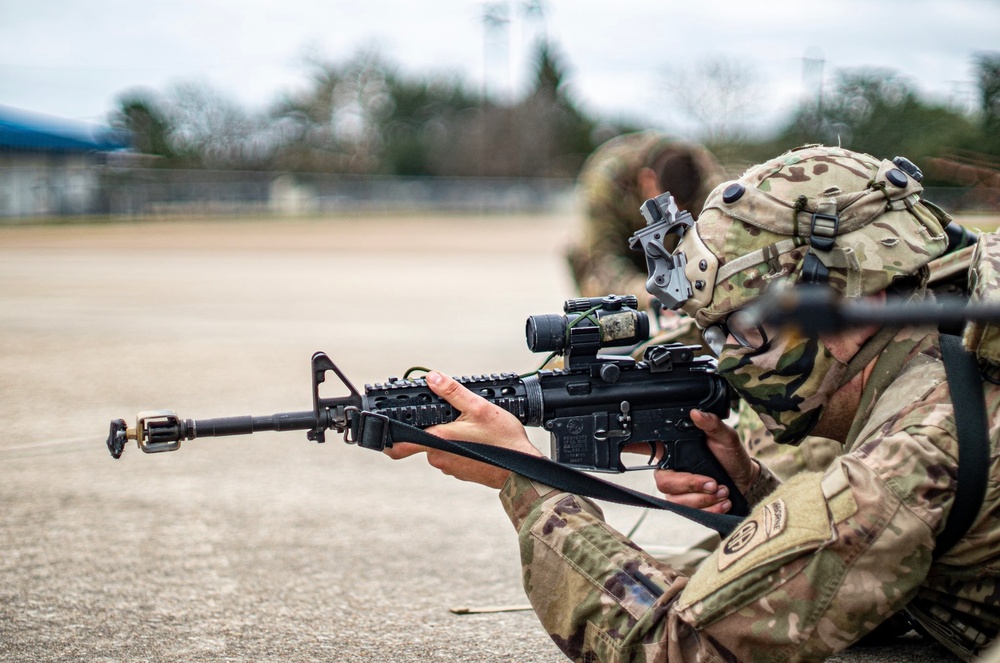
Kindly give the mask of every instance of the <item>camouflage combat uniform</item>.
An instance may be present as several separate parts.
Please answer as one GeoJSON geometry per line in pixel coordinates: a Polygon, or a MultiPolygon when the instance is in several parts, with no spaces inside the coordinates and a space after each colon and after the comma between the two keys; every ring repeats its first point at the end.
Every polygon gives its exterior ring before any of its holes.
{"type": "MultiPolygon", "coordinates": [[[[971,531],[946,556],[931,562],[935,536],[942,528],[952,502],[957,452],[952,407],[935,334],[903,334],[897,337],[874,369],[882,379],[866,388],[857,424],[867,422],[847,454],[836,459],[825,473],[803,473],[775,489],[689,579],[642,551],[603,521],[599,509],[585,500],[512,476],[502,493],[502,501],[519,534],[526,592],[545,629],[572,660],[631,661],[743,660],[748,661],[819,660],[854,643],[899,610],[907,606],[923,626],[968,661],[995,637],[1000,619],[1000,487],[991,480],[983,507],[971,531]]],[[[1000,387],[990,385],[987,403],[990,420],[992,477],[1000,476],[1000,387]]],[[[763,473],[763,484],[774,479],[763,473]]]]}
{"type": "MultiPolygon", "coordinates": [[[[1000,629],[1000,409],[1000,327],[970,325],[963,342],[979,356],[983,373],[991,461],[985,497],[969,530],[954,547],[935,559],[935,538],[944,528],[954,503],[959,454],[954,411],[936,329],[908,328],[883,334],[842,454],[822,472],[802,472],[782,484],[766,468],[747,495],[755,509],[690,577],[644,552],[606,524],[594,503],[512,475],[500,497],[519,534],[525,590],[544,627],[570,659],[586,661],[820,660],[851,645],[903,608],[929,634],[966,661],[985,651],[1000,629]]],[[[830,269],[830,283],[854,297],[882,291],[899,276],[918,273],[945,248],[942,224],[919,203],[920,186],[908,178],[894,189],[885,184],[889,163],[833,148],[786,154],[740,179],[756,191],[725,211],[720,187],[702,214],[707,231],[681,239],[689,269],[712,273],[714,288],[684,308],[704,325],[720,320],[762,292],[768,275],[798,274],[809,243],[798,241],[799,213],[812,209],[840,215],[842,232],[833,250],[822,254],[830,269]],[[727,262],[715,256],[747,256],[727,262]]],[[[970,283],[980,299],[1000,293],[1000,238],[993,236],[990,256],[970,283]]],[[[789,336],[789,349],[816,342],[789,336]]],[[[775,430],[798,424],[775,415],[775,430]]],[[[723,351],[719,373],[736,352],[723,351]]],[[[827,382],[826,373],[816,373],[808,379],[827,382]]]]}
{"type": "Polygon", "coordinates": [[[640,309],[646,309],[649,299],[645,289],[646,269],[643,255],[628,249],[628,238],[645,224],[638,210],[644,201],[638,186],[637,176],[640,169],[649,165],[651,155],[669,146],[693,169],[683,168],[686,181],[694,174],[700,183],[693,192],[691,201],[679,201],[678,206],[697,216],[711,190],[726,178],[724,171],[711,154],[699,146],[676,141],[659,132],[646,131],[616,137],[600,146],[588,159],[581,170],[578,182],[585,220],[581,244],[570,249],[568,259],[575,279],[582,296],[593,297],[611,293],[636,295],[640,300],[640,309]]]}

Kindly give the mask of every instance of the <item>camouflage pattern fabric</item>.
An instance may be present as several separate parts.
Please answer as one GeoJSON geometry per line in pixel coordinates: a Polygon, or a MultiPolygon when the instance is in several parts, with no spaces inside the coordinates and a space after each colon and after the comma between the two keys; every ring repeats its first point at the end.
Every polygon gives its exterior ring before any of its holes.
{"type": "Polygon", "coordinates": [[[762,295],[777,279],[799,280],[806,255],[812,253],[829,271],[829,284],[850,298],[880,292],[901,278],[926,272],[925,265],[945,252],[947,242],[941,219],[920,201],[921,185],[888,161],[837,148],[808,145],[748,170],[739,180],[722,184],[711,193],[695,226],[680,241],[675,252],[684,252],[687,258],[686,277],[695,287],[693,295],[681,308],[705,328],[762,295]],[[816,238],[831,239],[831,248],[821,248],[816,238]],[[819,222],[817,236],[812,233],[814,219],[819,222]],[[836,218],[836,230],[831,230],[831,219],[836,218]]]}
{"type": "Polygon", "coordinates": [[[986,497],[974,524],[960,542],[937,560],[932,559],[935,536],[942,529],[954,499],[958,452],[953,410],[935,331],[903,330],[881,355],[864,391],[845,454],[836,458],[825,472],[801,473],[769,494],[690,578],[642,551],[605,523],[598,508],[582,499],[512,475],[500,497],[519,534],[525,590],[543,626],[570,659],[580,661],[681,661],[732,660],[759,662],[822,659],[853,644],[903,607],[932,635],[966,661],[986,650],[1000,624],[1000,490],[1000,385],[985,383],[992,465],[986,497]]]}
{"type": "Polygon", "coordinates": [[[968,275],[975,246],[969,246],[964,249],[945,254],[929,263],[928,268],[929,273],[928,286],[936,295],[953,296],[968,296],[968,275]]]}
{"type": "Polygon", "coordinates": [[[817,436],[807,436],[799,445],[779,444],[775,442],[773,436],[762,423],[758,414],[742,400],[736,412],[736,421],[731,423],[739,433],[743,445],[751,456],[783,481],[805,471],[810,472],[824,471],[844,450],[843,445],[837,441],[817,436]]]}
{"type": "Polygon", "coordinates": [[[628,238],[645,223],[638,210],[644,201],[637,179],[640,169],[649,165],[654,155],[666,148],[673,150],[683,166],[679,168],[678,179],[685,179],[683,186],[690,186],[692,173],[688,165],[693,166],[695,178],[701,182],[688,201],[678,201],[678,206],[697,216],[709,192],[726,177],[724,171],[709,152],[699,146],[674,140],[659,132],[648,131],[619,136],[598,147],[585,163],[578,179],[578,188],[585,218],[581,242],[570,248],[566,254],[581,295],[589,297],[605,295],[610,292],[636,295],[640,300],[640,309],[648,308],[649,296],[645,289],[646,267],[643,255],[628,248],[628,238]]]}
{"type": "Polygon", "coordinates": [[[776,441],[785,444],[798,444],[813,429],[830,397],[849,377],[849,365],[837,359],[822,340],[785,332],[779,335],[767,348],[758,351],[735,344],[723,346],[718,365],[718,372],[759,416],[776,441]]]}
{"type": "MultiPolygon", "coordinates": [[[[975,252],[971,259],[971,270],[969,280],[970,295],[973,300],[1000,304],[1000,233],[981,234],[975,248],[975,252]]],[[[983,363],[989,363],[988,369],[993,379],[999,378],[998,369],[1000,365],[1000,323],[985,323],[979,322],[968,324],[963,339],[964,346],[979,357],[983,363]]]]}

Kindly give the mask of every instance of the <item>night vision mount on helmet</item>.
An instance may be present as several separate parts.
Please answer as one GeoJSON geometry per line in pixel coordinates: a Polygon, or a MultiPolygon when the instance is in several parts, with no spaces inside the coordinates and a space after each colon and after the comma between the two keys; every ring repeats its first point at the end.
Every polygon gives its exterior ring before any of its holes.
{"type": "Polygon", "coordinates": [[[674,249],[685,232],[693,226],[694,218],[686,211],[679,211],[672,195],[668,191],[643,203],[640,210],[648,225],[634,234],[629,242],[629,248],[645,252],[649,277],[646,283],[646,290],[660,301],[662,305],[672,310],[677,308],[691,297],[691,285],[685,274],[686,256],[682,253],[674,255],[674,249]]]}

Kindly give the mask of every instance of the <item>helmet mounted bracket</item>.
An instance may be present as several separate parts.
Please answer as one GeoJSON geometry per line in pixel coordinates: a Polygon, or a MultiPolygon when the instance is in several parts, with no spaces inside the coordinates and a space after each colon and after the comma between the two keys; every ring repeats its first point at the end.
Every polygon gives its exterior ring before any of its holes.
{"type": "Polygon", "coordinates": [[[827,200],[820,203],[811,217],[809,241],[811,248],[803,260],[800,281],[807,284],[827,284],[829,276],[829,269],[815,251],[831,251],[834,247],[836,238],[839,231],[840,221],[834,201],[827,200]]]}
{"type": "Polygon", "coordinates": [[[694,224],[693,217],[686,211],[679,211],[671,194],[667,192],[654,198],[646,200],[640,208],[640,212],[647,222],[646,226],[633,234],[629,241],[630,248],[644,253],[646,257],[648,276],[645,289],[665,307],[674,311],[686,302],[692,295],[691,283],[685,274],[687,260],[684,252],[674,252],[680,239],[694,224]]]}

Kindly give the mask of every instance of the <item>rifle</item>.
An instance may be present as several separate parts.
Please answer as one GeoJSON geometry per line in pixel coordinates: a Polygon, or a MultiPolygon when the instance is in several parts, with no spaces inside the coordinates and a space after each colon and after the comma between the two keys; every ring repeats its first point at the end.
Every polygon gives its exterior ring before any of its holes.
{"type": "MultiPolygon", "coordinates": [[[[749,510],[744,498],[705,443],[703,433],[690,421],[691,408],[727,417],[733,396],[728,383],[715,372],[715,359],[696,355],[697,346],[666,344],[647,347],[640,362],[627,355],[599,354],[601,348],[634,345],[649,339],[649,315],[638,310],[635,296],[610,295],[600,298],[571,299],[564,303],[564,314],[534,315],[526,320],[526,342],[532,352],[551,352],[543,366],[556,355],[564,355],[564,367],[521,375],[510,373],[456,377],[464,386],[517,417],[526,426],[539,426],[550,432],[552,461],[579,470],[616,473],[645,469],[664,468],[710,476],[729,488],[733,515],[745,515],[749,510]],[[628,446],[646,444],[650,458],[643,464],[627,465],[622,456],[628,446]]],[[[133,429],[122,419],[112,420],[106,444],[113,458],[119,458],[130,439],[145,453],[176,451],[184,440],[272,431],[305,430],[308,439],[323,444],[328,429],[343,434],[344,442],[379,451],[393,445],[385,422],[391,420],[421,429],[455,420],[461,413],[433,393],[423,379],[389,378],[386,383],[367,384],[362,394],[324,352],[316,352],[311,358],[312,410],[262,416],[240,416],[209,419],[181,419],[171,409],[139,412],[133,429]],[[349,393],[344,397],[323,398],[319,390],[331,371],[349,393]]]]}

